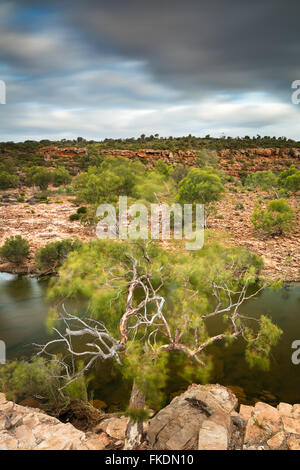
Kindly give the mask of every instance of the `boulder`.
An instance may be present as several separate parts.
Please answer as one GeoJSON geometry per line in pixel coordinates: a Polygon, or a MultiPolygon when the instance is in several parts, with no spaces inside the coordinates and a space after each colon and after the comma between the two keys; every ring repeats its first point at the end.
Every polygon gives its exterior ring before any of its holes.
{"type": "Polygon", "coordinates": [[[150,421],[147,433],[147,438],[150,448],[160,450],[208,449],[218,445],[218,448],[227,449],[231,434],[231,424],[230,413],[237,407],[237,400],[234,394],[228,389],[219,385],[191,385],[187,391],[173,399],[170,404],[159,412],[150,421]]]}
{"type": "Polygon", "coordinates": [[[112,418],[105,420],[103,420],[100,424],[102,430],[104,431],[111,437],[118,440],[124,440],[127,426],[129,419],[125,417],[120,417],[122,418],[112,418]]]}
{"type": "Polygon", "coordinates": [[[0,449],[13,450],[102,450],[112,445],[112,441],[107,435],[103,433],[99,435],[92,433],[85,433],[77,429],[69,423],[65,424],[39,410],[22,406],[6,400],[5,395],[0,393],[0,449]]]}

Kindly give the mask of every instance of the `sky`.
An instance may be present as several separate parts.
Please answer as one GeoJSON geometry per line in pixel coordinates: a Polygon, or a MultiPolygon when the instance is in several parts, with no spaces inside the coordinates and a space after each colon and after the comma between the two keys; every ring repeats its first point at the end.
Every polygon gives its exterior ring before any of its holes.
{"type": "Polygon", "coordinates": [[[300,79],[300,0],[85,0],[54,0],[50,1],[20,0],[0,0],[0,80],[5,81],[7,93],[6,105],[0,104],[0,141],[11,141],[74,138],[80,136],[90,139],[137,137],[142,134],[158,134],[165,137],[187,135],[238,136],[252,135],[285,136],[300,141],[300,106],[292,103],[292,82],[300,79]]]}

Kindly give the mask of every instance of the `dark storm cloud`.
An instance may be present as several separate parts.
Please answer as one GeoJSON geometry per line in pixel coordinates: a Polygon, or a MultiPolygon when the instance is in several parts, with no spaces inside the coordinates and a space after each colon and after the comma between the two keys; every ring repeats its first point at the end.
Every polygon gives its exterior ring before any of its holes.
{"type": "MultiPolygon", "coordinates": [[[[208,1],[190,0],[154,0],[147,2],[132,0],[88,0],[84,2],[76,1],[57,1],[57,7],[64,16],[66,22],[82,33],[91,44],[103,50],[108,48],[124,56],[145,60],[151,72],[158,78],[188,93],[193,93],[204,90],[215,90],[239,92],[245,90],[263,90],[280,93],[289,93],[290,82],[300,76],[300,30],[299,26],[300,4],[298,0],[285,1],[281,0],[212,0],[208,1]]],[[[40,5],[40,2],[27,2],[32,5],[40,5]]]]}
{"type": "Polygon", "coordinates": [[[299,25],[300,3],[295,0],[209,0],[154,0],[150,1],[122,0],[54,0],[50,1],[22,0],[4,1],[0,5],[0,78],[8,81],[9,102],[13,105],[0,115],[0,125],[7,135],[63,135],[64,131],[71,135],[72,131],[80,133],[80,125],[89,137],[137,135],[141,131],[145,133],[178,134],[193,132],[197,134],[223,132],[234,135],[245,133],[264,133],[297,137],[299,133],[299,107],[291,105],[291,82],[300,78],[300,30],[299,25]]]}

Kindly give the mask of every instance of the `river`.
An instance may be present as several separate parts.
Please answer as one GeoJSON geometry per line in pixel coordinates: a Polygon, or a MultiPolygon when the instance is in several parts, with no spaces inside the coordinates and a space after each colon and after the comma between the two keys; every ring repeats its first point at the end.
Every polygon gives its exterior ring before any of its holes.
{"type": "MultiPolygon", "coordinates": [[[[300,365],[293,365],[291,358],[293,351],[291,347],[294,340],[300,340],[300,284],[290,284],[277,291],[266,290],[256,297],[247,302],[243,307],[242,311],[251,315],[264,314],[271,316],[273,320],[284,332],[279,343],[272,351],[270,370],[266,372],[256,369],[250,369],[245,361],[243,353],[243,346],[240,341],[227,348],[220,346],[210,349],[214,356],[214,371],[210,381],[233,387],[240,399],[247,404],[259,400],[266,401],[274,404],[280,401],[291,403],[300,403],[300,365]]],[[[46,329],[45,323],[49,306],[46,301],[45,297],[48,281],[30,277],[20,277],[0,272],[0,339],[6,343],[8,360],[19,359],[32,356],[33,350],[32,343],[44,343],[49,336],[46,329]]],[[[95,375],[95,379],[91,382],[93,389],[93,396],[104,401],[113,408],[124,407],[129,396],[130,384],[123,382],[119,373],[110,365],[98,364],[95,375]]],[[[187,384],[175,375],[168,385],[169,395],[177,390],[186,388],[187,384]]]]}

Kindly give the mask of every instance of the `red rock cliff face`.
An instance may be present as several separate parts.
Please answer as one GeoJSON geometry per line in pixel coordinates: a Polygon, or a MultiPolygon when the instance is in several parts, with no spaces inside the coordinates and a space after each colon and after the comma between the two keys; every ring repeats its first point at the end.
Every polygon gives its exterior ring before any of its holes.
{"type": "MultiPolygon", "coordinates": [[[[300,150],[291,148],[284,149],[274,148],[254,148],[249,149],[233,150],[225,149],[217,152],[219,159],[219,166],[230,175],[236,176],[240,176],[241,172],[249,172],[266,170],[271,169],[275,171],[281,171],[292,164],[299,168],[300,164],[300,150]]],[[[192,166],[196,165],[197,155],[197,150],[171,152],[167,150],[157,150],[145,149],[136,151],[124,150],[115,150],[109,151],[105,150],[101,150],[100,154],[114,156],[121,156],[135,160],[139,160],[145,163],[149,166],[153,166],[157,160],[161,159],[169,165],[173,165],[184,164],[192,166]]]]}
{"type": "MultiPolygon", "coordinates": [[[[237,176],[241,176],[241,173],[246,173],[271,169],[274,171],[281,171],[292,164],[300,168],[300,149],[292,148],[251,148],[237,150],[224,149],[217,152],[219,159],[219,166],[230,175],[237,176]]],[[[170,165],[175,166],[179,164],[195,166],[197,158],[197,151],[193,150],[183,151],[179,150],[175,152],[167,150],[163,150],[143,149],[135,151],[131,150],[112,150],[102,149],[99,153],[110,157],[121,156],[133,160],[139,160],[152,168],[159,159],[170,165]]],[[[72,147],[65,148],[47,147],[40,150],[47,161],[52,160],[52,157],[59,157],[64,160],[86,155],[88,149],[72,147]]]]}

